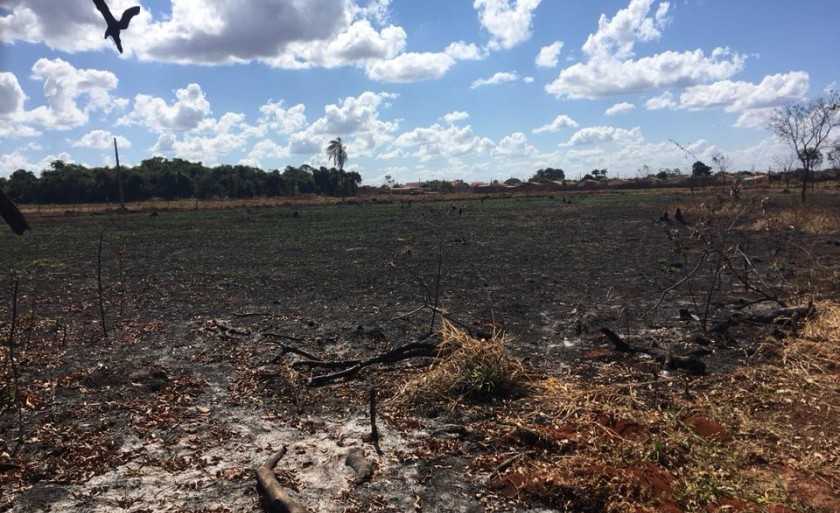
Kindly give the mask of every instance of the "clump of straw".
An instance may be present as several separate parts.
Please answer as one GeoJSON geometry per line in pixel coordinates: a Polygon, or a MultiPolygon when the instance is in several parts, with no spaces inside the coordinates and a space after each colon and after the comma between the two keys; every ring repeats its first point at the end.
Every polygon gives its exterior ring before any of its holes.
{"type": "Polygon", "coordinates": [[[409,404],[420,404],[432,402],[456,402],[465,398],[484,400],[516,394],[524,389],[526,379],[524,367],[521,362],[507,353],[506,345],[509,340],[505,334],[496,333],[488,340],[475,338],[444,321],[441,328],[441,339],[438,352],[439,361],[431,369],[404,385],[395,399],[399,402],[409,404]]]}

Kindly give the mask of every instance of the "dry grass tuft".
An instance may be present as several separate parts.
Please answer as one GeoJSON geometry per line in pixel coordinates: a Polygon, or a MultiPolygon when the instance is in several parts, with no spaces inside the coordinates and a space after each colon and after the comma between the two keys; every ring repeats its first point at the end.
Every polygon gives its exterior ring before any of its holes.
{"type": "Polygon", "coordinates": [[[826,207],[792,205],[786,208],[768,213],[757,220],[753,226],[754,229],[773,231],[795,230],[816,235],[831,235],[840,233],[840,214],[826,207]]]}
{"type": "Polygon", "coordinates": [[[439,402],[449,403],[453,405],[466,398],[481,400],[514,395],[525,390],[528,381],[525,369],[521,362],[507,353],[506,346],[509,340],[505,334],[495,333],[489,340],[477,339],[444,320],[441,330],[441,340],[439,346],[439,362],[428,371],[406,383],[394,398],[395,402],[408,405],[416,405],[439,402]]]}

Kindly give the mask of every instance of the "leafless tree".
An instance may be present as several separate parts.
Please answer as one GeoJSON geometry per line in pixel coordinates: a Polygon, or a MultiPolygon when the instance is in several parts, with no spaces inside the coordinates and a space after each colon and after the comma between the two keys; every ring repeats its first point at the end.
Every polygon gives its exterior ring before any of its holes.
{"type": "Polygon", "coordinates": [[[792,153],[787,153],[782,155],[778,155],[773,158],[773,163],[780,173],[785,182],[785,191],[789,191],[790,187],[790,181],[794,166],[798,159],[796,155],[792,153]]]}
{"type": "Polygon", "coordinates": [[[713,162],[721,173],[727,173],[731,167],[731,161],[729,157],[720,152],[715,152],[712,157],[713,162]]]}
{"type": "Polygon", "coordinates": [[[807,182],[809,176],[822,159],[821,148],[832,145],[831,137],[832,131],[840,126],[840,92],[833,90],[825,95],[811,100],[787,105],[777,108],[768,125],[768,129],[772,131],[775,136],[785,142],[792,148],[803,167],[801,194],[801,201],[805,201],[807,182]]]}

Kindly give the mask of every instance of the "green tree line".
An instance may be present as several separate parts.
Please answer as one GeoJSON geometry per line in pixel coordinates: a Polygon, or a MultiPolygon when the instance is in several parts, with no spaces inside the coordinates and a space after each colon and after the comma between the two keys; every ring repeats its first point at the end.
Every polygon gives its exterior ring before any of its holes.
{"type": "MultiPolygon", "coordinates": [[[[304,165],[299,167],[287,166],[283,171],[275,170],[267,171],[246,165],[222,165],[210,167],[180,159],[169,159],[155,157],[143,161],[136,167],[121,167],[122,180],[125,200],[133,202],[154,199],[174,200],[178,199],[241,198],[289,196],[311,194],[342,197],[355,195],[361,182],[361,177],[357,172],[304,165]]],[[[15,171],[6,179],[0,178],[0,185],[14,202],[23,203],[59,204],[118,202],[117,168],[109,167],[90,168],[55,160],[47,170],[43,170],[39,176],[22,169],[15,171]]]]}

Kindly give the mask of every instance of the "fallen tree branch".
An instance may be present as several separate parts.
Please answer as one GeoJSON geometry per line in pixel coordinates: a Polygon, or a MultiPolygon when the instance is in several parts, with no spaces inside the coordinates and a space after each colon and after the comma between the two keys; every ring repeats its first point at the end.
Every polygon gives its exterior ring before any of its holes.
{"type": "Polygon", "coordinates": [[[227,336],[250,336],[250,331],[246,329],[242,329],[231,326],[229,322],[223,320],[217,319],[212,319],[210,322],[213,327],[218,331],[220,335],[227,336]]]}
{"type": "Polygon", "coordinates": [[[807,319],[815,315],[816,309],[811,301],[806,305],[776,309],[766,313],[758,313],[750,315],[734,315],[716,324],[710,331],[723,334],[731,327],[740,324],[746,324],[758,326],[771,325],[789,325],[793,322],[802,319],[807,319]]]}
{"type": "Polygon", "coordinates": [[[294,341],[299,342],[306,342],[306,340],[302,338],[287,335],[279,333],[271,332],[264,332],[260,335],[263,337],[269,337],[294,341]]]}
{"type": "Polygon", "coordinates": [[[308,381],[308,386],[320,386],[341,379],[354,377],[362,369],[369,366],[382,363],[393,363],[411,358],[426,357],[437,357],[437,344],[422,342],[413,342],[371,358],[359,361],[350,367],[334,373],[318,376],[311,377],[308,381]]]}
{"type": "Polygon", "coordinates": [[[279,461],[285,454],[287,449],[285,445],[281,450],[274,454],[266,463],[255,470],[256,477],[259,491],[265,496],[265,509],[271,512],[286,513],[307,513],[306,509],[288,495],[276,479],[273,469],[279,461]]]}
{"type": "Polygon", "coordinates": [[[505,460],[495,467],[489,475],[486,480],[489,483],[497,476],[499,475],[512,465],[522,454],[517,453],[510,457],[505,460]]]}
{"type": "Polygon", "coordinates": [[[357,365],[363,361],[358,359],[344,360],[327,361],[320,359],[314,359],[310,358],[309,360],[303,360],[297,361],[292,364],[292,368],[296,369],[304,367],[305,368],[341,369],[345,369],[357,365]]]}
{"type": "Polygon", "coordinates": [[[632,353],[633,349],[630,345],[623,341],[620,336],[608,328],[605,327],[601,327],[600,330],[613,344],[618,351],[623,352],[632,353]]]}
{"type": "Polygon", "coordinates": [[[398,315],[398,316],[391,319],[393,321],[400,320],[410,316],[422,310],[428,306],[424,304],[417,308],[411,311],[404,314],[398,315]]]}
{"type": "Polygon", "coordinates": [[[813,304],[809,302],[807,305],[791,307],[780,308],[764,314],[757,314],[745,317],[741,321],[765,324],[788,324],[793,321],[801,319],[807,319],[814,315],[815,311],[813,304]]]}
{"type": "Polygon", "coordinates": [[[290,353],[298,355],[309,359],[309,361],[316,362],[324,362],[319,357],[312,354],[301,349],[278,342],[274,342],[281,347],[281,352],[280,356],[290,353]]]}
{"type": "Polygon", "coordinates": [[[617,351],[625,353],[640,353],[648,355],[665,367],[671,369],[681,369],[693,375],[702,375],[706,373],[706,365],[698,358],[694,356],[681,356],[673,355],[670,350],[662,351],[652,348],[642,348],[634,347],[622,340],[620,336],[608,328],[603,327],[599,329],[612,343],[617,351]]]}
{"type": "Polygon", "coordinates": [[[683,356],[673,355],[670,350],[660,351],[651,348],[638,351],[650,355],[656,361],[662,364],[664,368],[673,369],[681,369],[692,375],[704,375],[706,372],[706,364],[698,358],[693,356],[683,356]]]}
{"type": "Polygon", "coordinates": [[[267,312],[233,312],[233,315],[237,317],[245,317],[266,316],[271,315],[271,313],[267,312]]]}

